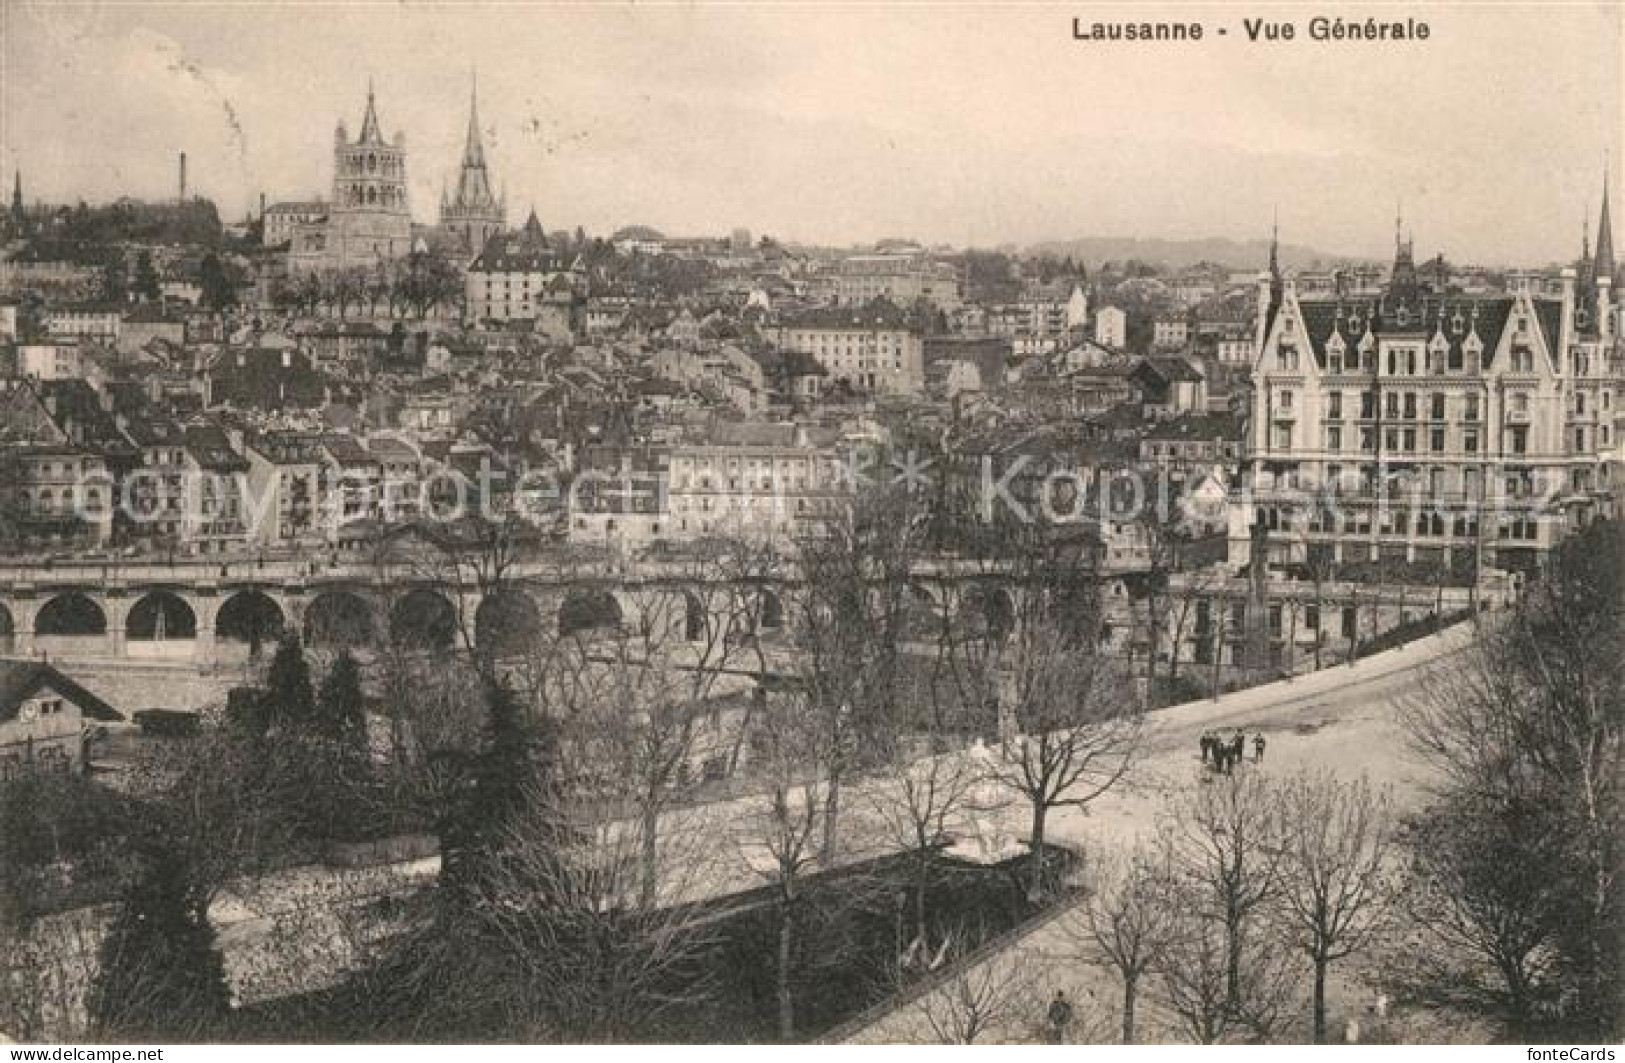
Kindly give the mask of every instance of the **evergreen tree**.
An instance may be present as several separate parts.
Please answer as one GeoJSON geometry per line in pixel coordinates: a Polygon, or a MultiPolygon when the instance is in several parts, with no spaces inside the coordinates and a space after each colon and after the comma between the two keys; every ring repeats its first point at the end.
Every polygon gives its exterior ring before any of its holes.
{"type": "Polygon", "coordinates": [[[443,865],[442,882],[456,891],[477,889],[482,862],[494,856],[503,834],[539,797],[555,752],[553,743],[530,727],[515,694],[504,679],[494,678],[486,680],[485,695],[487,716],[480,749],[466,762],[463,785],[453,790],[442,813],[439,826],[443,865]]]}
{"type": "Polygon", "coordinates": [[[218,256],[213,253],[203,256],[199,266],[199,282],[205,303],[212,309],[220,310],[237,302],[235,285],[231,274],[218,256]]]}
{"type": "Polygon", "coordinates": [[[25,926],[31,921],[43,898],[44,886],[40,872],[50,858],[49,824],[42,801],[40,775],[32,770],[24,770],[13,779],[0,784],[0,934],[8,927],[25,926]]]}
{"type": "Polygon", "coordinates": [[[143,250],[138,255],[135,268],[134,292],[141,298],[148,301],[157,301],[161,296],[160,280],[149,251],[143,250]]]}
{"type": "Polygon", "coordinates": [[[317,730],[350,748],[364,751],[367,738],[366,710],[359,664],[349,650],[344,650],[334,661],[320,688],[319,697],[320,712],[317,717],[317,730]]]}
{"type": "Polygon", "coordinates": [[[349,651],[341,653],[322,682],[318,697],[318,714],[309,733],[293,737],[293,745],[305,752],[301,759],[307,782],[301,789],[303,795],[301,817],[311,831],[325,838],[356,838],[366,835],[369,824],[368,800],[371,777],[370,749],[360,667],[349,651]]]}
{"type": "Polygon", "coordinates": [[[285,633],[270,664],[267,674],[262,715],[264,730],[290,729],[295,730],[310,726],[316,719],[315,702],[309,668],[297,635],[285,633]]]}
{"type": "Polygon", "coordinates": [[[124,260],[115,257],[107,262],[103,268],[101,295],[106,302],[123,303],[128,293],[124,260]]]}
{"type": "Polygon", "coordinates": [[[136,840],[139,870],[121,899],[118,913],[100,948],[99,967],[85,1000],[90,1017],[101,1035],[118,1040],[198,1041],[216,1037],[229,1011],[230,999],[221,956],[207,914],[208,895],[190,866],[183,850],[164,831],[136,840]]]}

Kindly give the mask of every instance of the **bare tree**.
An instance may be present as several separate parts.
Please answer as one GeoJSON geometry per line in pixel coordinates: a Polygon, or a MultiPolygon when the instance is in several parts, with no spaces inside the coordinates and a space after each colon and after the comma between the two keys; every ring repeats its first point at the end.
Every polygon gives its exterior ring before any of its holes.
{"type": "Polygon", "coordinates": [[[796,659],[809,700],[809,710],[824,728],[817,756],[825,774],[822,861],[833,861],[840,852],[841,803],[847,779],[854,771],[891,755],[900,730],[897,715],[903,707],[898,696],[905,641],[909,636],[914,571],[927,529],[924,501],[900,486],[882,485],[855,492],[847,519],[831,523],[820,534],[799,541],[795,558],[803,586],[795,633],[796,659]]]}
{"type": "Polygon", "coordinates": [[[1009,520],[975,527],[961,548],[999,580],[980,583],[981,624],[968,624],[953,646],[952,673],[964,705],[986,706],[999,735],[994,777],[1030,805],[1033,860],[1029,891],[1034,900],[1044,891],[1046,828],[1049,814],[1057,808],[1086,806],[1122,780],[1142,748],[1144,709],[1122,669],[1103,652],[1099,574],[1092,544],[1049,528],[1009,520]]]}
{"type": "Polygon", "coordinates": [[[824,738],[824,729],[801,697],[788,694],[769,699],[753,723],[752,756],[768,790],[740,824],[738,840],[744,863],[774,886],[777,921],[776,971],[779,1036],[787,1041],[794,1037],[796,1027],[793,979],[797,928],[803,904],[803,879],[819,862],[819,846],[826,833],[822,821],[828,810],[820,773],[808,771],[824,738]]]}
{"type": "Polygon", "coordinates": [[[1029,889],[1035,899],[1044,890],[1046,829],[1050,813],[1058,808],[1084,807],[1120,782],[1142,747],[1143,715],[1114,662],[1099,653],[1078,651],[1060,631],[1039,629],[1020,634],[1008,663],[1008,725],[1002,728],[993,776],[1030,805],[1033,866],[1029,889]]]}
{"type": "MultiPolygon", "coordinates": [[[[1481,910],[1457,912],[1470,918],[1480,943],[1502,953],[1519,951],[1519,934],[1506,939],[1497,912],[1521,891],[1549,897],[1524,909],[1526,914],[1544,913],[1555,961],[1548,988],[1559,997],[1548,1013],[1570,1037],[1582,1029],[1603,1040],[1617,1036],[1621,1014],[1621,877],[1625,831],[1625,674],[1617,648],[1625,638],[1625,608],[1621,607],[1625,552],[1617,522],[1599,521],[1566,543],[1540,579],[1530,581],[1516,608],[1478,627],[1476,644],[1454,665],[1431,675],[1408,708],[1407,722],[1415,749],[1441,774],[1438,789],[1447,811],[1470,814],[1466,824],[1506,854],[1503,877],[1471,891],[1481,910]],[[1506,838],[1540,842],[1507,846],[1506,838]]],[[[1432,869],[1465,885],[1478,877],[1473,851],[1444,846],[1429,854],[1449,863],[1432,869]]],[[[1502,972],[1508,994],[1524,975],[1516,963],[1502,972]]]]}
{"type": "Polygon", "coordinates": [[[1405,840],[1411,858],[1404,908],[1408,923],[1419,931],[1394,960],[1413,994],[1422,1000],[1504,1018],[1511,1039],[1530,1039],[1539,1009],[1556,1001],[1561,966],[1558,929],[1564,918],[1563,835],[1549,830],[1543,810],[1499,807],[1468,797],[1456,797],[1430,809],[1405,840]]]}
{"type": "Polygon", "coordinates": [[[1169,647],[1169,665],[1167,677],[1170,686],[1178,680],[1183,645],[1196,620],[1200,603],[1213,601],[1215,593],[1222,585],[1224,577],[1222,568],[1210,568],[1185,572],[1169,583],[1169,602],[1164,623],[1169,647]]]}
{"type": "Polygon", "coordinates": [[[652,903],[661,871],[661,821],[692,776],[693,763],[704,742],[719,746],[726,739],[710,703],[721,675],[738,648],[731,634],[738,622],[734,586],[696,581],[675,592],[663,586],[630,588],[623,596],[631,613],[612,629],[575,632],[549,649],[551,675],[535,691],[544,710],[562,724],[570,761],[597,808],[615,810],[634,821],[641,841],[642,903],[652,903]]]}
{"type": "Polygon", "coordinates": [[[1239,1013],[1245,1004],[1243,997],[1244,942],[1249,924],[1257,920],[1280,891],[1283,830],[1281,799],[1276,786],[1255,771],[1215,776],[1196,788],[1175,807],[1173,828],[1181,871],[1194,902],[1223,929],[1226,1009],[1239,1013]]]}
{"type": "Polygon", "coordinates": [[[950,841],[959,820],[968,815],[996,811],[997,803],[988,800],[984,763],[948,745],[943,736],[934,731],[927,736],[923,748],[906,748],[864,794],[873,809],[886,843],[909,856],[913,868],[911,888],[915,939],[922,949],[931,947],[928,921],[927,900],[939,847],[950,841]]]}
{"type": "Polygon", "coordinates": [[[661,833],[663,875],[653,895],[647,887],[644,839],[637,823],[571,820],[561,826],[555,819],[559,812],[542,806],[508,832],[504,858],[487,877],[487,903],[480,908],[482,929],[495,944],[524,1008],[521,1029],[528,1039],[619,1041],[649,1037],[664,1013],[702,1003],[714,989],[701,955],[715,942],[714,924],[694,902],[714,892],[724,868],[702,817],[668,818],[661,833]]]}
{"type": "MultiPolygon", "coordinates": [[[[1155,704],[1157,696],[1158,663],[1168,630],[1168,613],[1175,595],[1171,587],[1172,578],[1182,567],[1184,550],[1190,540],[1184,519],[1169,496],[1169,484],[1165,475],[1156,478],[1154,490],[1156,497],[1140,508],[1135,525],[1145,542],[1147,551],[1145,618],[1147,641],[1146,680],[1148,705],[1155,704]]],[[[1178,655],[1178,632],[1174,633],[1173,658],[1178,655]]]]}
{"type": "Polygon", "coordinates": [[[1369,946],[1386,925],[1393,893],[1389,857],[1392,832],[1388,797],[1372,790],[1364,778],[1346,784],[1332,776],[1303,774],[1285,783],[1281,800],[1290,813],[1286,822],[1281,896],[1284,921],[1298,949],[1308,956],[1314,967],[1313,1017],[1315,1043],[1324,1043],[1326,1030],[1326,977],[1331,964],[1369,946]]]}
{"type": "Polygon", "coordinates": [[[1068,928],[1085,945],[1085,954],[1113,969],[1121,983],[1121,1043],[1135,1044],[1136,1006],[1144,979],[1163,969],[1175,945],[1180,926],[1175,898],[1176,874],[1171,839],[1164,837],[1138,843],[1131,851],[1115,858],[1108,856],[1095,861],[1089,896],[1083,901],[1074,917],[1078,924],[1068,928]]]}
{"type": "Polygon", "coordinates": [[[918,998],[909,1010],[922,1021],[936,1043],[962,1045],[1013,1040],[1011,1032],[1033,1005],[1037,987],[1036,968],[1013,950],[1001,950],[988,957],[973,956],[976,937],[960,927],[950,932],[943,962],[948,975],[918,998]]]}
{"type": "Polygon", "coordinates": [[[1160,972],[1164,1000],[1188,1037],[1199,1044],[1214,1044],[1228,1039],[1235,1031],[1243,1031],[1254,1041],[1269,1041],[1276,1030],[1286,1006],[1294,999],[1295,976],[1288,963],[1288,953],[1268,936],[1269,927],[1262,922],[1250,928],[1236,953],[1243,957],[1236,982],[1231,976],[1232,939],[1224,924],[1204,908],[1201,897],[1174,897],[1171,902],[1182,905],[1173,945],[1160,972]],[[1240,1006],[1231,1003],[1233,986],[1240,1006]]]}

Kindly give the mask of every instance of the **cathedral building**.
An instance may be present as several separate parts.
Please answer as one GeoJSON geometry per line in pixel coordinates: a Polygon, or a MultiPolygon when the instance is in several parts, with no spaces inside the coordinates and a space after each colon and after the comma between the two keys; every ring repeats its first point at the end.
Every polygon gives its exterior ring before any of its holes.
{"type": "Polygon", "coordinates": [[[393,139],[386,139],[378,119],[373,90],[369,84],[366,107],[358,137],[352,142],[342,120],[334,132],[334,190],[324,217],[291,225],[289,264],[294,271],[338,267],[373,266],[406,256],[412,250],[413,238],[407,179],[407,157],[404,134],[397,132],[393,139]]]}
{"type": "Polygon", "coordinates": [[[1614,261],[1606,193],[1596,247],[1549,286],[1533,275],[1515,278],[1504,293],[1470,295],[1450,286],[1444,270],[1414,263],[1411,240],[1396,237],[1396,255],[1386,286],[1376,293],[1302,292],[1274,266],[1260,279],[1258,331],[1240,488],[1231,504],[1229,561],[1239,568],[1262,543],[1268,565],[1334,574],[1345,566],[1378,563],[1416,578],[1476,578],[1486,565],[1519,571],[1538,564],[1570,529],[1598,515],[1617,514],[1625,393],[1614,261]]]}
{"type": "Polygon", "coordinates": [[[490,239],[505,229],[505,197],[494,196],[478,124],[477,89],[471,88],[468,131],[454,195],[450,195],[443,189],[441,198],[439,242],[466,262],[482,252],[490,239]]]}

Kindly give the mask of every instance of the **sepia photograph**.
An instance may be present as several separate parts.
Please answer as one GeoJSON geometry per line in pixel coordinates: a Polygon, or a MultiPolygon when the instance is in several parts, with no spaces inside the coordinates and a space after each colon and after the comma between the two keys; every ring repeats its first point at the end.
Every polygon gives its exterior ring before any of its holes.
{"type": "Polygon", "coordinates": [[[1612,1061],[1625,1036],[1625,282],[1611,215],[1625,208],[1625,7],[1617,2],[953,2],[949,0],[0,0],[0,1051],[11,1061],[239,1059],[532,1046],[596,1056],[608,1045],[1084,1046],[1113,1058],[1210,1046],[1484,1046],[1519,1061],[1612,1061]]]}

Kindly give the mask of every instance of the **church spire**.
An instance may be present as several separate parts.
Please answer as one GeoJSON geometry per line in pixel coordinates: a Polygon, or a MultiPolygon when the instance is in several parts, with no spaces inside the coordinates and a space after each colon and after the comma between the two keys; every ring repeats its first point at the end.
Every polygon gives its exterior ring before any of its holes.
{"type": "Polygon", "coordinates": [[[14,186],[10,208],[12,220],[20,226],[25,218],[25,212],[20,173],[20,168],[14,171],[14,186]]]}
{"type": "Polygon", "coordinates": [[[369,76],[367,95],[367,103],[359,138],[360,142],[381,142],[383,139],[376,112],[373,82],[369,76]]]}
{"type": "Polygon", "coordinates": [[[477,74],[471,74],[469,123],[462,166],[466,168],[484,168],[485,164],[478,120],[477,101],[477,74]]]}
{"type": "Polygon", "coordinates": [[[1272,231],[1269,256],[1269,272],[1273,278],[1279,279],[1280,275],[1278,251],[1278,207],[1272,218],[1272,231]]]}
{"type": "Polygon", "coordinates": [[[1603,193],[1596,247],[1593,274],[1597,277],[1613,277],[1616,265],[1613,246],[1609,208],[1609,167],[1605,164],[1603,193]]]}

